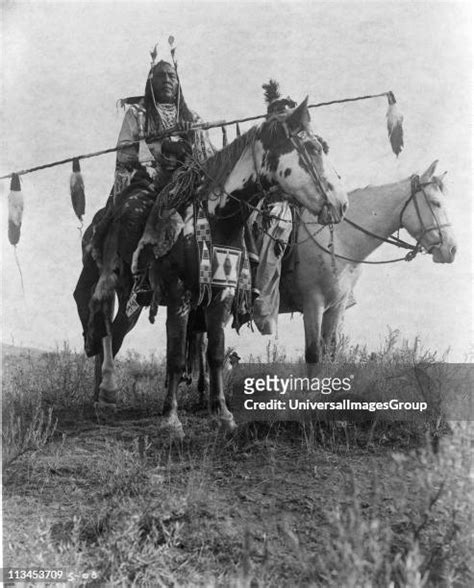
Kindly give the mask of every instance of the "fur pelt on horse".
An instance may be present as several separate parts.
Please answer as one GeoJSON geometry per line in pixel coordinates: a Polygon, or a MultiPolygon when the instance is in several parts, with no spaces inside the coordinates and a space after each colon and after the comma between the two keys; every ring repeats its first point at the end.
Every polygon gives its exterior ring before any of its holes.
{"type": "MultiPolygon", "coordinates": [[[[83,329],[86,354],[91,357],[100,351],[100,341],[107,333],[100,307],[106,300],[112,304],[120,273],[124,267],[123,261],[131,263],[132,256],[144,229],[151,208],[157,196],[157,188],[145,173],[138,173],[131,185],[114,198],[109,196],[106,207],[97,213],[84,235],[83,244],[83,269],[77,284],[74,295],[83,329]]],[[[131,274],[125,277],[130,285],[133,281],[131,274]]]]}

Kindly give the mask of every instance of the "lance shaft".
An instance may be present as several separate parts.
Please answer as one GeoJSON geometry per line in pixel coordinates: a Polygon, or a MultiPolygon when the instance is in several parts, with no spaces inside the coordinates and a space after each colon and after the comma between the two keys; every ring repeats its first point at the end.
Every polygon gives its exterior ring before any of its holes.
{"type": "MultiPolygon", "coordinates": [[[[250,117],[236,119],[229,121],[223,120],[201,123],[186,129],[175,127],[160,134],[146,137],[133,141],[129,141],[118,146],[89,153],[70,157],[60,160],[26,169],[0,176],[0,180],[11,178],[13,174],[22,175],[72,162],[74,160],[81,160],[119,151],[128,147],[136,145],[143,140],[150,141],[157,141],[167,137],[190,131],[207,130],[239,123],[248,122],[265,118],[268,114],[262,114],[250,117]]],[[[330,105],[363,100],[390,95],[390,91],[382,93],[351,98],[341,99],[317,103],[308,105],[308,108],[316,108],[330,105]]]]}

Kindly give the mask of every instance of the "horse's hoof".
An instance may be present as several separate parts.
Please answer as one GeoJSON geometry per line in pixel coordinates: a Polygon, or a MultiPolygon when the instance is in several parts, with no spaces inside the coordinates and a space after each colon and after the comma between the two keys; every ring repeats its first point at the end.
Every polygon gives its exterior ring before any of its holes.
{"type": "Polygon", "coordinates": [[[110,406],[110,407],[114,406],[116,411],[117,399],[117,390],[106,390],[100,387],[99,391],[98,404],[105,407],[110,406]]]}
{"type": "Polygon", "coordinates": [[[171,437],[179,441],[183,441],[185,437],[184,430],[182,424],[179,419],[176,415],[172,415],[166,419],[164,423],[164,427],[169,431],[171,437]]]}
{"type": "Polygon", "coordinates": [[[117,412],[117,407],[115,404],[99,402],[95,402],[94,405],[97,420],[98,424],[107,425],[111,425],[115,423],[117,412]]]}
{"type": "Polygon", "coordinates": [[[219,417],[220,425],[226,434],[231,434],[235,432],[237,428],[237,424],[235,422],[233,415],[229,413],[229,415],[221,416],[219,417]]]}

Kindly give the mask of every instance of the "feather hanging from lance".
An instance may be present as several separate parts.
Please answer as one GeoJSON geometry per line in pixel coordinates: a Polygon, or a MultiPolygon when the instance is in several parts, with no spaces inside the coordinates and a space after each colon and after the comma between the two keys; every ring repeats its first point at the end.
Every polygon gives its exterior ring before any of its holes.
{"type": "Polygon", "coordinates": [[[72,173],[70,179],[70,189],[72,205],[75,213],[82,224],[83,221],[82,217],[85,213],[85,198],[84,183],[81,171],[79,159],[75,158],[72,163],[72,173]]]}
{"type": "Polygon", "coordinates": [[[398,110],[395,97],[392,91],[387,92],[388,108],[386,116],[387,118],[387,127],[389,139],[393,150],[397,157],[401,152],[404,146],[403,129],[403,117],[398,110]]]}
{"type": "Polygon", "coordinates": [[[241,132],[240,127],[238,121],[236,124],[236,137],[240,137],[241,136],[241,132]]]}
{"type": "Polygon", "coordinates": [[[226,147],[228,143],[227,132],[226,127],[224,126],[221,127],[222,133],[222,147],[226,147]]]}
{"type": "Polygon", "coordinates": [[[10,243],[14,246],[16,246],[20,239],[22,221],[24,206],[24,199],[18,174],[14,173],[11,175],[10,192],[8,198],[8,206],[9,210],[8,221],[8,235],[10,243]]]}

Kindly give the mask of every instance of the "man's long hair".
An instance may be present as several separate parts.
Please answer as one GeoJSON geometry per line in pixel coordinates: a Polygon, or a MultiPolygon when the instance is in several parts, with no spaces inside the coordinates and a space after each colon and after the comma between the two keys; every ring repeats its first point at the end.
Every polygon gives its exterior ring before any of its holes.
{"type": "MultiPolygon", "coordinates": [[[[153,76],[157,68],[161,68],[165,64],[174,66],[164,61],[160,61],[152,68],[149,75],[145,86],[144,99],[144,103],[146,114],[145,118],[147,133],[154,132],[160,132],[162,129],[162,122],[158,111],[155,105],[154,93],[152,87],[152,82],[153,76]]],[[[194,118],[184,99],[182,91],[181,84],[179,84],[174,103],[177,108],[179,103],[178,122],[193,122],[194,118]]]]}

